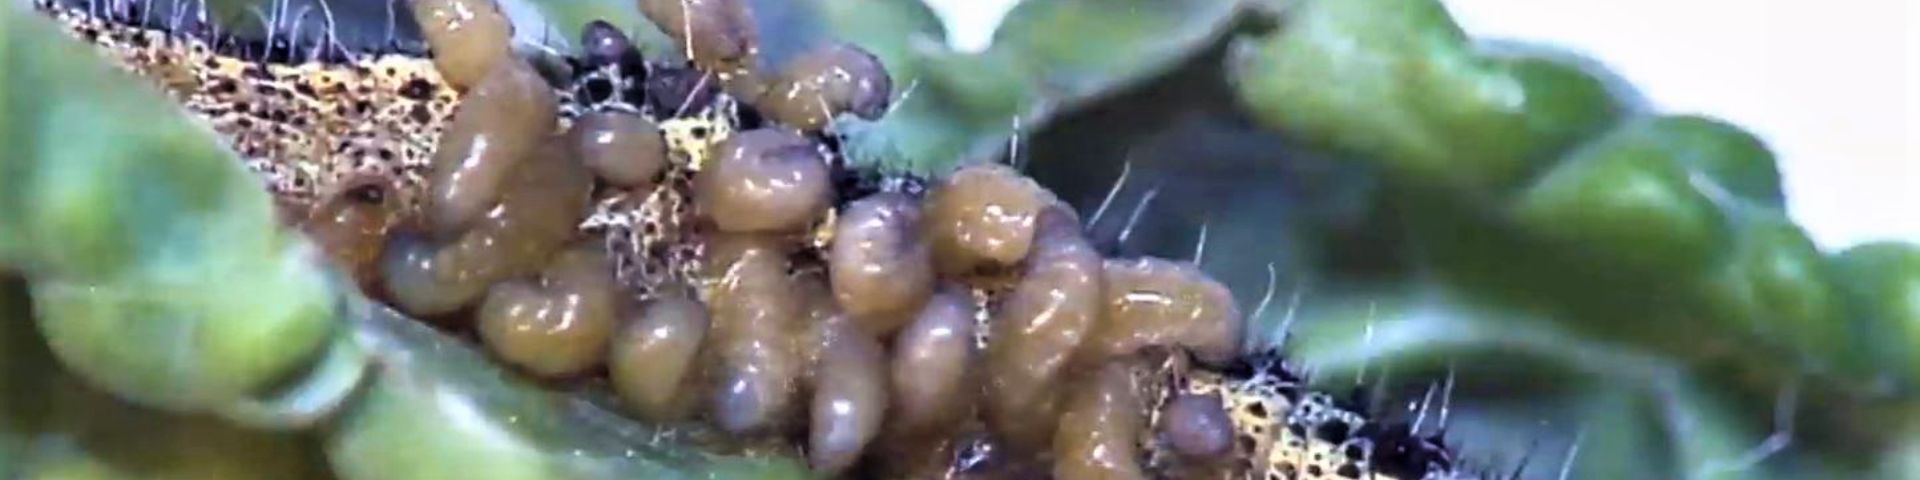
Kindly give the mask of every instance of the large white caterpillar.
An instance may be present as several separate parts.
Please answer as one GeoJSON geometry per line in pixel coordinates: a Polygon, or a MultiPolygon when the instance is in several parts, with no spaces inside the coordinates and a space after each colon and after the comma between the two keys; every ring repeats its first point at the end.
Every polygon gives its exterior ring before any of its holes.
{"type": "Polygon", "coordinates": [[[929,180],[851,168],[839,157],[831,127],[834,114],[880,115],[893,88],[877,60],[854,47],[834,46],[801,58],[775,76],[753,71],[754,39],[738,1],[640,1],[646,15],[686,45],[687,62],[644,59],[620,31],[600,22],[586,26],[580,54],[535,66],[505,47],[512,28],[487,0],[420,0],[412,10],[431,49],[353,50],[328,37],[243,38],[218,32],[199,7],[171,1],[167,10],[139,0],[35,1],[36,7],[120,65],[155,81],[225,138],[297,223],[374,296],[410,314],[477,335],[500,360],[532,376],[605,379],[637,416],[650,419],[702,418],[740,436],[800,447],[818,471],[849,476],[933,478],[1109,478],[1428,479],[1468,477],[1437,433],[1389,420],[1308,386],[1276,353],[1240,351],[1245,319],[1227,289],[1184,261],[1100,258],[1070,208],[1011,168],[973,165],[929,180]]]}

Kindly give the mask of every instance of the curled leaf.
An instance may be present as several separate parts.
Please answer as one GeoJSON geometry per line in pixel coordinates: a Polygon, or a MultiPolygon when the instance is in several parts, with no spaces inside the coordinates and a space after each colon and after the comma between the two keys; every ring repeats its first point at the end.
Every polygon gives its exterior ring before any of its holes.
{"type": "MultiPolygon", "coordinates": [[[[299,384],[305,366],[327,349],[335,330],[336,291],[320,266],[310,260],[305,243],[276,225],[265,193],[207,128],[178,114],[161,93],[95,60],[92,52],[52,31],[41,16],[8,16],[6,35],[14,46],[34,39],[34,48],[8,49],[5,70],[6,115],[12,119],[0,133],[13,152],[2,160],[10,174],[0,179],[0,190],[19,196],[0,204],[0,228],[21,241],[21,269],[31,282],[39,329],[61,362],[99,387],[144,405],[185,412],[224,412],[278,386],[299,384]]],[[[348,383],[360,375],[360,368],[347,368],[348,383]]]]}
{"type": "Polygon", "coordinates": [[[698,441],[713,434],[692,426],[641,425],[572,394],[541,389],[512,376],[469,346],[382,307],[361,303],[355,307],[359,340],[385,368],[364,395],[327,434],[326,450],[339,476],[349,479],[402,478],[568,479],[626,478],[695,479],[707,478],[806,479],[805,467],[787,457],[731,456],[701,452],[718,444],[698,441]]]}
{"type": "Polygon", "coordinates": [[[1543,58],[1498,56],[1478,51],[1436,0],[1306,0],[1292,4],[1276,33],[1239,43],[1233,63],[1238,93],[1263,122],[1286,133],[1354,153],[1387,169],[1394,176],[1431,184],[1497,189],[1514,185],[1537,165],[1610,123],[1620,108],[1603,82],[1572,66],[1543,58]]]}

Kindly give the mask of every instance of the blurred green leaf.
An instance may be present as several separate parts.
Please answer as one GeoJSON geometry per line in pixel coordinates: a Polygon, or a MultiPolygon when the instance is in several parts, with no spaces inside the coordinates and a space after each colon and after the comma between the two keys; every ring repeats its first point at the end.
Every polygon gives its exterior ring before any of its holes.
{"type": "Polygon", "coordinates": [[[130,405],[90,388],[59,365],[34,329],[25,282],[9,277],[0,281],[0,479],[147,479],[196,480],[282,478],[291,480],[330,478],[314,444],[305,436],[243,430],[205,416],[182,417],[130,405]]]}
{"type": "Polygon", "coordinates": [[[1875,478],[1885,480],[1906,480],[1920,477],[1920,433],[1915,431],[1916,426],[1910,423],[1896,426],[1899,432],[1899,440],[1889,450],[1880,456],[1875,478]]]}
{"type": "Polygon", "coordinates": [[[15,153],[3,159],[11,175],[0,177],[0,190],[19,194],[0,216],[0,230],[20,237],[29,260],[19,266],[32,280],[40,327],[55,354],[77,374],[132,401],[180,411],[216,412],[247,403],[272,385],[287,382],[328,344],[334,330],[332,286],[294,234],[278,229],[267,195],[203,124],[189,121],[156,89],[98,61],[91,49],[65,38],[39,16],[7,17],[9,44],[34,46],[8,50],[4,79],[8,125],[0,134],[15,153]]]}
{"type": "Polygon", "coordinates": [[[1661,115],[1634,121],[1622,126],[1623,135],[1658,144],[1657,148],[1680,164],[1712,181],[1717,187],[1734,196],[1764,207],[1784,208],[1784,194],[1781,187],[1780,175],[1772,153],[1761,141],[1745,130],[1720,120],[1694,115],[1661,115]]]}
{"type": "Polygon", "coordinates": [[[1848,325],[1842,316],[1840,295],[1834,289],[1824,256],[1802,230],[1779,211],[1756,210],[1747,213],[1735,235],[1735,245],[1729,261],[1705,281],[1705,297],[1717,313],[1716,317],[1753,336],[1786,346],[1800,354],[1811,369],[1822,369],[1840,364],[1859,365],[1858,361],[1834,360],[1841,357],[1861,356],[1849,339],[1848,325]]]}
{"type": "Polygon", "coordinates": [[[1875,242],[1852,247],[1832,258],[1837,281],[1847,300],[1849,311],[1857,329],[1856,335],[1868,341],[1868,346],[1882,352],[1875,363],[1880,368],[1906,376],[1909,383],[1919,381],[1913,377],[1920,374],[1920,245],[1892,242],[1875,242]]]}
{"type": "Polygon", "coordinates": [[[47,428],[35,439],[24,479],[78,478],[139,480],[236,480],[269,478],[294,480],[331,478],[311,438],[301,434],[265,432],[240,428],[212,417],[173,415],[128,405],[55,371],[44,374],[55,377],[49,388],[35,393],[46,396],[55,407],[47,428]]]}
{"type": "Polygon", "coordinates": [[[1265,37],[1249,39],[1238,45],[1234,66],[1239,94],[1265,123],[1289,135],[1348,151],[1385,166],[1391,175],[1421,183],[1500,191],[1524,178],[1537,165],[1611,122],[1620,108],[1600,80],[1571,66],[1545,59],[1499,57],[1478,53],[1437,0],[1304,0],[1290,5],[1278,31],[1265,37]]]}
{"type": "Polygon", "coordinates": [[[505,372],[468,344],[447,337],[382,307],[362,304],[356,308],[361,339],[382,364],[390,366],[327,435],[327,451],[340,476],[349,479],[406,478],[518,479],[681,478],[801,479],[809,476],[804,466],[783,457],[724,456],[699,452],[695,439],[705,436],[698,427],[644,426],[564,392],[541,389],[505,372]]]}
{"type": "Polygon", "coordinates": [[[1578,442],[1572,478],[1638,478],[1658,475],[1649,471],[1652,464],[1671,464],[1671,453],[1658,447],[1668,442],[1656,424],[1648,416],[1653,411],[1647,398],[1632,390],[1595,387],[1582,392],[1575,408],[1580,418],[1589,419],[1577,427],[1573,441],[1578,442]],[[1608,459],[1638,459],[1632,462],[1612,461],[1608,459]]]}
{"type": "Polygon", "coordinates": [[[1029,0],[1018,3],[997,29],[991,49],[992,54],[1010,57],[1036,80],[1042,96],[1058,99],[1081,99],[1101,96],[1165,71],[1203,46],[1213,44],[1237,17],[1242,2],[1235,0],[1029,0]]]}
{"type": "Polygon", "coordinates": [[[1627,127],[1596,140],[1567,157],[1520,195],[1514,207],[1513,216],[1528,232],[1587,255],[1593,263],[1609,269],[1631,272],[1639,277],[1688,276],[1717,261],[1732,236],[1719,206],[1696,188],[1689,172],[1678,161],[1689,145],[1667,139],[1679,132],[1667,129],[1627,127]]]}
{"type": "Polygon", "coordinates": [[[47,416],[44,397],[20,393],[47,391],[44,385],[45,373],[53,367],[51,360],[33,329],[25,282],[4,272],[4,267],[0,267],[0,478],[16,478],[25,460],[25,450],[47,416]]]}

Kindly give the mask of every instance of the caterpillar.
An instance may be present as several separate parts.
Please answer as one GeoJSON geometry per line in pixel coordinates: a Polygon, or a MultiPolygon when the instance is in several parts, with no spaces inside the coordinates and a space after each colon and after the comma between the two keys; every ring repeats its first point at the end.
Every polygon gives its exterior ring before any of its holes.
{"type": "Polygon", "coordinates": [[[598,21],[583,28],[580,52],[546,63],[519,58],[505,43],[513,27],[488,0],[417,0],[402,21],[417,22],[426,46],[395,44],[352,51],[332,38],[247,38],[219,31],[199,4],[158,11],[138,0],[34,0],[34,6],[115,63],[155,82],[222,137],[271,192],[288,223],[306,231],[369,295],[417,318],[475,336],[501,362],[535,378],[604,380],[638,418],[701,418],[732,434],[796,448],[823,474],[860,478],[1096,478],[1433,479],[1473,477],[1439,433],[1368,411],[1363,402],[1311,388],[1278,351],[1242,351],[1245,322],[1232,292],[1189,263],[1153,258],[1104,258],[1086,238],[1077,212],[1015,169],[977,164],[928,178],[851,165],[836,148],[835,115],[884,115],[893,85],[877,59],[854,46],[831,45],[804,56],[774,75],[752,69],[756,48],[749,12],[736,1],[639,1],[645,15],[683,45],[685,58],[644,58],[620,30],[598,21]]]}

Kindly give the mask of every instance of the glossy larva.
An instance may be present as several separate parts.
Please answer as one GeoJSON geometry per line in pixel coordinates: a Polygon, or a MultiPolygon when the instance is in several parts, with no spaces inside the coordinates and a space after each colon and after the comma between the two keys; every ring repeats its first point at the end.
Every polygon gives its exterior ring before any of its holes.
{"type": "Polygon", "coordinates": [[[464,91],[480,83],[499,62],[509,57],[510,51],[509,41],[513,36],[514,26],[493,0],[416,0],[411,3],[413,16],[427,42],[435,65],[447,81],[457,89],[464,91]]]}

